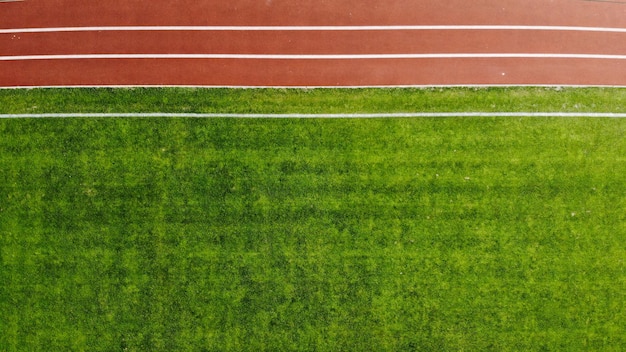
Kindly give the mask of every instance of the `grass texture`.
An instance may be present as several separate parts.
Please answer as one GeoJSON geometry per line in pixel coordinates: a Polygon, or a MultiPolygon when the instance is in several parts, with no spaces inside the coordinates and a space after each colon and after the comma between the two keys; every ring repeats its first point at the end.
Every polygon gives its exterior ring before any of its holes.
{"type": "Polygon", "coordinates": [[[201,89],[179,88],[140,88],[112,89],[97,88],[83,89],[26,89],[20,90],[0,89],[0,114],[17,113],[50,113],[69,112],[102,113],[146,112],[185,113],[381,113],[404,112],[465,112],[469,111],[502,112],[607,112],[626,113],[626,89],[610,88],[513,87],[509,88],[441,88],[419,89],[201,89]]]}
{"type": "MultiPolygon", "coordinates": [[[[0,351],[66,350],[85,351],[450,351],[590,350],[619,351],[626,349],[626,184],[626,120],[571,118],[440,118],[341,120],[264,120],[157,118],[0,120],[0,351]]],[[[20,106],[38,105],[39,112],[52,112],[49,100],[18,98],[3,112],[25,112],[20,106]]],[[[265,111],[261,108],[215,101],[210,109],[265,111]]],[[[130,94],[113,90],[87,93],[69,89],[67,95],[130,94]]],[[[48,94],[53,91],[1,91],[0,95],[48,94]]],[[[317,95],[321,92],[277,92],[268,95],[317,95]]],[[[428,98],[416,101],[403,97],[405,104],[428,105],[428,98]]],[[[569,103],[585,107],[597,98],[581,102],[569,97],[569,103]]],[[[509,104],[513,97],[484,104],[509,104]]],[[[265,94],[255,90],[228,94],[265,94]]],[[[81,101],[78,107],[93,112],[89,105],[81,101]]],[[[111,107],[94,102],[94,106],[105,111],[111,107]]]]}

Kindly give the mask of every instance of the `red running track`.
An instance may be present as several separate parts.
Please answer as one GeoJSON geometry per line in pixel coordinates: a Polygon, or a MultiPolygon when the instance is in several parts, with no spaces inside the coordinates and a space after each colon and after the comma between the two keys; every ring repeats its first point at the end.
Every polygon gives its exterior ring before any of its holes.
{"type": "Polygon", "coordinates": [[[572,0],[365,0],[358,1],[336,0],[231,0],[227,1],[199,0],[190,1],[134,0],[87,1],[83,0],[23,0],[0,3],[0,87],[56,86],[140,86],[163,85],[198,86],[425,86],[448,85],[589,85],[626,86],[626,1],[572,0]]]}

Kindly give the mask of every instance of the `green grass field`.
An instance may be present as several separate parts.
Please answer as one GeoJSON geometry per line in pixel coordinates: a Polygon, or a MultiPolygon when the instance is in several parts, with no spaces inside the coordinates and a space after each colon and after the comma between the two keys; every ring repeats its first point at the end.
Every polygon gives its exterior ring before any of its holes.
{"type": "MultiPolygon", "coordinates": [[[[626,119],[578,118],[480,118],[362,119],[345,120],[140,118],[0,119],[0,351],[603,351],[626,351],[626,119]]],[[[328,90],[120,89],[0,90],[0,113],[71,112],[354,112],[439,111],[626,111],[626,91],[618,89],[562,89],[532,88],[456,89],[328,90]]]]}

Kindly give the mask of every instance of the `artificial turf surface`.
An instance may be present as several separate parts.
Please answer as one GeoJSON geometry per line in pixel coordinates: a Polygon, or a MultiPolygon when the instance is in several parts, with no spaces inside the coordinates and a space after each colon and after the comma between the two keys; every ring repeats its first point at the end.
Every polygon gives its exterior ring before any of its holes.
{"type": "MultiPolygon", "coordinates": [[[[0,351],[67,350],[106,351],[194,350],[199,351],[330,351],[555,350],[626,350],[626,153],[626,120],[577,118],[493,118],[347,119],[343,120],[262,120],[157,118],[50,119],[0,120],[0,351]]],[[[19,98],[20,94],[59,94],[55,91],[0,91],[5,112],[54,112],[41,97],[19,98]]],[[[517,99],[542,111],[565,104],[554,97],[545,106],[528,97],[531,90],[494,90],[506,98],[484,98],[495,91],[479,91],[487,106],[514,106],[517,99]]],[[[188,111],[205,111],[220,104],[245,112],[283,112],[284,104],[242,109],[243,99],[232,105],[215,97],[198,99],[188,111]]],[[[415,102],[394,90],[383,94],[398,95],[408,104],[433,104],[439,94],[475,95],[473,90],[411,91],[415,102]]],[[[615,111],[598,98],[579,99],[544,90],[580,108],[615,111]]],[[[69,90],[66,96],[133,95],[133,91],[69,90]]],[[[348,112],[367,105],[342,99],[348,112]]],[[[304,96],[322,92],[267,92],[300,96],[300,105],[304,96]]],[[[617,106],[624,92],[613,90],[617,106]]],[[[92,106],[108,109],[99,97],[92,106]]],[[[310,107],[333,109],[317,101],[310,107]]],[[[228,94],[265,94],[255,90],[228,94]]],[[[180,89],[177,94],[206,94],[180,89]]],[[[94,112],[84,100],[77,106],[94,112]]]]}

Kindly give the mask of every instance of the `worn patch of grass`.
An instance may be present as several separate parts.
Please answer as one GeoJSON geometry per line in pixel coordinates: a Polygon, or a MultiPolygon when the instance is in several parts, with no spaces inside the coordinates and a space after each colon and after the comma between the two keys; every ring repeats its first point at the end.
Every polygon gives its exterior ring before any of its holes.
{"type": "MultiPolygon", "coordinates": [[[[345,350],[418,351],[465,350],[517,351],[522,350],[624,350],[626,346],[626,214],[626,157],[626,119],[455,118],[326,120],[137,119],[111,118],[104,119],[0,120],[0,351],[64,350],[333,351],[345,350]]],[[[81,101],[82,111],[118,111],[122,108],[101,104],[103,95],[127,94],[114,91],[96,91],[93,105],[81,101]]],[[[281,104],[252,108],[240,107],[241,99],[230,110],[275,112],[281,104]]],[[[36,101],[42,112],[72,111],[68,108],[51,109],[46,99],[36,101]]],[[[289,98],[304,105],[316,91],[299,91],[306,99],[289,98]]],[[[482,104],[509,104],[484,96],[482,104]]],[[[8,112],[24,112],[23,108],[1,106],[8,112]]],[[[263,94],[257,91],[236,91],[227,94],[263,94]]],[[[405,104],[431,104],[406,98],[405,104]]],[[[270,97],[296,93],[268,92],[270,97]]]]}

